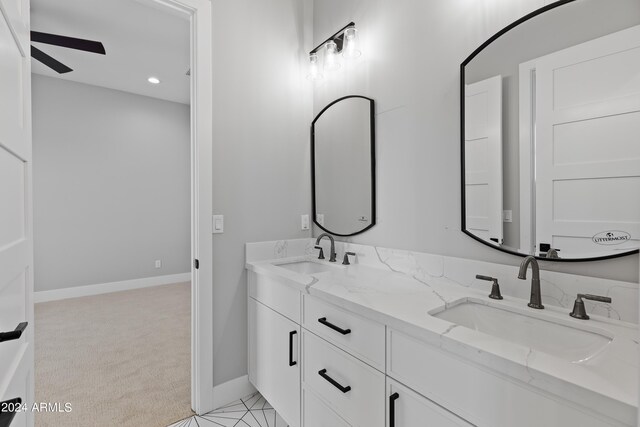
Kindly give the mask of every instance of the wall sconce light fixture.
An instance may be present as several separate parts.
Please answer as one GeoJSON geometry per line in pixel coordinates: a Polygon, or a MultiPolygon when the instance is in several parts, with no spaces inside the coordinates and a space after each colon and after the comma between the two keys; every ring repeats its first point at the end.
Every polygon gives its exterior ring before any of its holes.
{"type": "Polygon", "coordinates": [[[307,75],[307,79],[312,80],[319,80],[323,78],[323,74],[320,72],[319,65],[319,59],[317,53],[311,53],[309,56],[310,65],[309,74],[307,75]]]}
{"type": "Polygon", "coordinates": [[[324,48],[326,48],[324,55],[324,70],[330,72],[339,69],[341,65],[339,55],[340,53],[346,58],[358,58],[361,54],[357,30],[354,22],[351,22],[335,33],[309,52],[310,70],[307,78],[311,80],[316,80],[322,78],[322,74],[319,68],[319,61],[318,52],[324,48]]]}

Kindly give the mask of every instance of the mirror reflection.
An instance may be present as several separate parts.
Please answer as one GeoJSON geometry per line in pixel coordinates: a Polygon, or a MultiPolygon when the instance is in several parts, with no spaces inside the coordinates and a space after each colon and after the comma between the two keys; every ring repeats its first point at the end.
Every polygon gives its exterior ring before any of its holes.
{"type": "Polygon", "coordinates": [[[334,101],[322,110],[314,120],[311,128],[312,157],[313,203],[314,221],[320,228],[334,235],[349,236],[363,232],[375,224],[374,165],[375,148],[374,139],[374,100],[360,96],[348,96],[334,101]]]}
{"type": "Polygon", "coordinates": [[[640,242],[640,17],[640,3],[636,0],[577,0],[551,8],[521,23],[492,41],[488,46],[463,64],[463,135],[462,148],[464,169],[462,222],[464,231],[485,243],[504,250],[548,258],[583,259],[621,255],[637,249],[640,242]]]}

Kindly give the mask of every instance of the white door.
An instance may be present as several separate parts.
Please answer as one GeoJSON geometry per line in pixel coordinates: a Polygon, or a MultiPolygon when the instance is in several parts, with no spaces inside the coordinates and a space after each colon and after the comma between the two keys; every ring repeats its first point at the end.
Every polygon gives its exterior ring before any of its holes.
{"type": "Polygon", "coordinates": [[[472,427],[472,425],[424,397],[388,377],[387,378],[387,397],[388,395],[387,420],[386,427],[411,427],[426,426],[449,427],[472,427]]]}
{"type": "MultiPolygon", "coordinates": [[[[30,407],[33,403],[33,272],[31,166],[31,98],[29,30],[29,0],[0,0],[0,316],[0,402],[10,401],[25,404],[30,407]]],[[[31,411],[21,411],[14,416],[11,427],[33,426],[33,415],[31,411]]],[[[5,426],[13,414],[0,413],[0,425],[5,426]]],[[[12,409],[10,405],[1,405],[0,410],[12,409]]]]}
{"type": "Polygon", "coordinates": [[[502,214],[503,204],[502,161],[502,79],[500,75],[465,86],[465,167],[466,229],[484,240],[502,245],[503,239],[502,214]]]}
{"type": "Polygon", "coordinates": [[[544,243],[561,250],[561,254],[586,256],[590,254],[601,255],[604,249],[614,252],[637,248],[640,241],[640,111],[640,25],[536,59],[536,241],[538,245],[544,243]],[[629,235],[632,239],[615,241],[616,237],[629,235]]]}
{"type": "Polygon", "coordinates": [[[290,320],[253,299],[249,298],[248,303],[249,337],[249,378],[252,383],[283,419],[287,421],[291,427],[300,427],[300,421],[300,327],[290,320]]]}

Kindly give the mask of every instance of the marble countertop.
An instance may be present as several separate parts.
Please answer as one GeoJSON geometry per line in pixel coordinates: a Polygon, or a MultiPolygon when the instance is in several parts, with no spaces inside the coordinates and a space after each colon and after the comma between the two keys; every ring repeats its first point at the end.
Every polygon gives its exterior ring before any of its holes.
{"type": "Polygon", "coordinates": [[[637,325],[597,316],[585,321],[571,318],[567,309],[548,306],[541,311],[528,308],[524,300],[507,296],[502,301],[488,299],[489,283],[486,292],[464,287],[445,277],[433,277],[427,274],[406,275],[400,272],[363,265],[342,266],[336,262],[329,271],[312,274],[299,274],[277,265],[306,260],[321,262],[307,255],[246,263],[247,269],[281,279],[305,293],[319,298],[413,336],[495,371],[586,406],[597,405],[598,411],[620,420],[621,412],[634,417],[638,402],[638,373],[639,349],[637,325]],[[564,325],[605,333],[614,339],[592,357],[579,363],[567,361],[543,352],[464,327],[430,315],[462,300],[471,298],[474,302],[523,312],[532,311],[531,315],[564,325]]]}

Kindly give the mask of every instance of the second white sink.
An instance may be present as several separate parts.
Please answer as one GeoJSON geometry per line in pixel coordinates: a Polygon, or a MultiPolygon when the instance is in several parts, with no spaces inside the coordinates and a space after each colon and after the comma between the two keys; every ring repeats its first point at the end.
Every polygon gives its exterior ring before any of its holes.
{"type": "Polygon", "coordinates": [[[306,274],[314,274],[324,272],[341,267],[317,262],[307,261],[297,261],[289,263],[281,264],[277,264],[278,267],[284,268],[297,273],[306,274]]]}
{"type": "Polygon", "coordinates": [[[600,333],[584,329],[580,329],[558,323],[553,320],[486,305],[468,300],[463,301],[439,312],[431,312],[433,316],[467,328],[475,330],[558,357],[571,362],[578,363],[586,361],[598,353],[610,343],[613,338],[600,333]]]}

